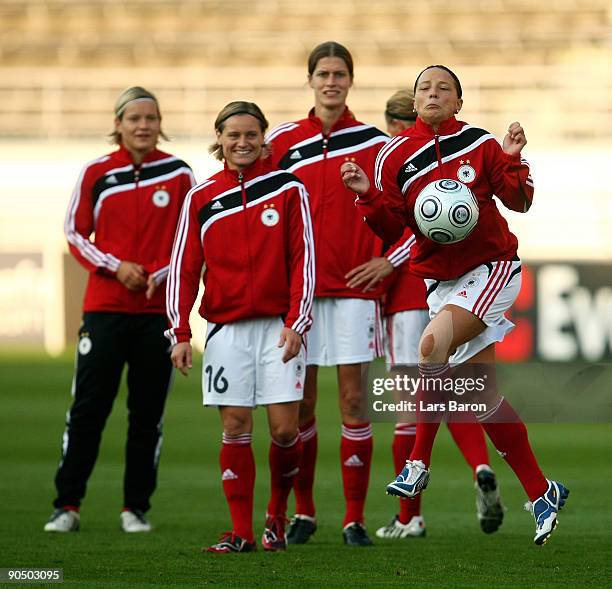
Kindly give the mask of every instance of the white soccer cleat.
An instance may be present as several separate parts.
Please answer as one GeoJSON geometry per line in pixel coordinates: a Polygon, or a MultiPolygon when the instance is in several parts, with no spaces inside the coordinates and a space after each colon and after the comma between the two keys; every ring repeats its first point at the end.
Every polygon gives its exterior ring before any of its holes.
{"type": "Polygon", "coordinates": [[[80,516],[77,511],[60,508],[53,513],[44,527],[44,531],[49,532],[58,532],[62,533],[78,531],[80,526],[80,516]]]}
{"type": "Polygon", "coordinates": [[[536,524],[536,530],[533,542],[537,545],[544,545],[558,524],[557,517],[558,512],[563,508],[569,495],[569,490],[565,486],[558,482],[548,480],[548,488],[544,495],[531,502],[525,503],[525,509],[533,514],[536,524]]]}
{"type": "Polygon", "coordinates": [[[146,518],[143,512],[139,510],[123,510],[120,515],[121,528],[124,532],[131,533],[149,532],[153,529],[151,523],[146,518]]]}
{"type": "Polygon", "coordinates": [[[476,469],[476,479],[475,483],[476,493],[476,503],[477,515],[482,531],[488,534],[493,533],[498,530],[503,521],[505,509],[502,503],[494,471],[487,465],[479,465],[476,469]]]}
{"type": "Polygon", "coordinates": [[[399,520],[399,516],[395,515],[388,525],[380,528],[376,531],[376,535],[378,538],[389,539],[396,539],[420,537],[424,537],[426,534],[426,528],[424,520],[422,516],[413,516],[407,524],[402,524],[399,520]]]}
{"type": "Polygon", "coordinates": [[[397,476],[395,480],[387,485],[386,490],[387,494],[407,498],[415,498],[420,492],[426,488],[430,478],[430,474],[429,470],[422,461],[418,460],[413,461],[407,460],[404,468],[397,476]]]}

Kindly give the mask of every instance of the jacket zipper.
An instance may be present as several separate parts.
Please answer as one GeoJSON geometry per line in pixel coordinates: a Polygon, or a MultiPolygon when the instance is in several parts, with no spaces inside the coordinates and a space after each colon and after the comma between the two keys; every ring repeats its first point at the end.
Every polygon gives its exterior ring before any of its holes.
{"type": "Polygon", "coordinates": [[[141,168],[141,164],[134,165],[135,196],[136,205],[135,236],[135,241],[134,260],[140,260],[139,244],[141,243],[140,232],[140,223],[139,221],[141,216],[140,205],[140,196],[139,183],[141,168]]]}
{"type": "Polygon", "coordinates": [[[244,185],[244,177],[242,171],[238,173],[238,179],[240,184],[241,190],[243,209],[243,216],[244,229],[246,237],[246,242],[248,262],[250,277],[248,281],[248,285],[251,302],[251,308],[255,309],[253,291],[254,271],[253,273],[252,260],[251,243],[247,215],[247,202],[246,191],[244,185]]]}
{"type": "Polygon", "coordinates": [[[435,134],[435,146],[436,154],[438,162],[440,179],[442,179],[443,178],[442,173],[442,160],[441,156],[439,138],[439,134],[435,134]]]}
{"type": "MultiPolygon", "coordinates": [[[[323,156],[324,162],[326,162],[328,153],[328,148],[329,136],[324,134],[323,135],[322,146],[323,152],[323,156]]],[[[323,179],[325,179],[325,175],[323,175],[323,179]]]]}
{"type": "MultiPolygon", "coordinates": [[[[322,132],[323,170],[322,177],[321,198],[319,218],[320,225],[324,227],[325,209],[325,204],[324,197],[326,193],[327,160],[328,150],[329,136],[322,132]]],[[[319,252],[319,235],[323,232],[315,232],[315,250],[319,252]]]]}

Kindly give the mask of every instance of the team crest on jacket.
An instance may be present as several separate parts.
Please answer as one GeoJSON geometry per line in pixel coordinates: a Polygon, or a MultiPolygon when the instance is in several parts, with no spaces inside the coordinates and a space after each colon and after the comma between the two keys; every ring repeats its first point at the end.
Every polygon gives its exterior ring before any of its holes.
{"type": "Polygon", "coordinates": [[[473,182],[476,177],[476,172],[474,168],[470,164],[470,160],[460,160],[460,166],[457,173],[457,176],[460,181],[467,184],[473,182]]]}
{"type": "Polygon", "coordinates": [[[161,208],[165,207],[169,204],[170,200],[170,195],[164,188],[156,190],[153,194],[152,199],[153,204],[158,207],[161,208]]]}
{"type": "Polygon", "coordinates": [[[271,227],[277,225],[280,219],[280,215],[273,205],[264,205],[264,209],[262,212],[260,217],[262,222],[265,226],[271,227]]]}

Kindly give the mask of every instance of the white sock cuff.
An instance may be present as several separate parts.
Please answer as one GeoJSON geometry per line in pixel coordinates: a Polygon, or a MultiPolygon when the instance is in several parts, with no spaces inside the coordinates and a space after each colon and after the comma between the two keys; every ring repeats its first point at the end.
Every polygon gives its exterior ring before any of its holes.
{"type": "Polygon", "coordinates": [[[394,435],[399,436],[412,436],[416,435],[416,423],[397,423],[395,426],[394,435]]]}
{"type": "Polygon", "coordinates": [[[299,430],[299,435],[302,440],[302,442],[306,442],[314,437],[317,433],[316,421],[311,426],[304,430],[299,430]]]}
{"type": "Polygon", "coordinates": [[[252,438],[252,434],[248,433],[233,435],[228,434],[224,431],[222,435],[222,443],[228,445],[246,445],[251,444],[252,438]]]}
{"type": "Polygon", "coordinates": [[[368,440],[368,439],[372,438],[372,428],[371,423],[360,427],[348,427],[343,424],[341,429],[343,437],[349,440],[356,441],[368,440]]]}
{"type": "Polygon", "coordinates": [[[289,448],[293,446],[297,443],[300,438],[300,433],[298,432],[294,438],[290,441],[287,443],[281,443],[276,440],[272,437],[272,443],[277,446],[281,448],[289,448]]]}

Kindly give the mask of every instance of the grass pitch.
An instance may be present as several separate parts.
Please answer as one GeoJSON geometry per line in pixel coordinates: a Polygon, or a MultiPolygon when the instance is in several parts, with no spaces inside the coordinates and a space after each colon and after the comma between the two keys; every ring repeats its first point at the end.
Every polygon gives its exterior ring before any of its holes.
{"type": "MultiPolygon", "coordinates": [[[[1,431],[0,486],[0,567],[64,568],[64,586],[81,588],[138,587],[426,587],[447,588],[481,587],[512,588],[573,587],[612,587],[612,460],[612,428],[608,425],[531,425],[530,436],[544,471],[570,487],[571,494],[557,531],[543,549],[532,544],[533,518],[521,508],[526,498],[512,472],[491,449],[491,463],[497,472],[508,513],[499,532],[488,537],[481,532],[475,516],[474,491],[469,470],[444,427],[440,431],[433,457],[432,480],[423,498],[423,511],[428,529],[426,538],[397,541],[377,541],[373,548],[352,549],[342,546],[341,529],[343,501],[339,460],[339,423],[334,371],[320,370],[319,433],[319,458],[316,484],[319,530],[308,545],[293,547],[287,552],[220,556],[200,553],[200,548],[215,541],[218,533],[229,528],[229,517],[222,493],[218,463],[221,429],[216,410],[201,407],[199,366],[186,380],[178,375],[167,406],[159,484],[149,516],[157,529],[151,534],[126,535],[119,531],[123,459],[126,428],[125,392],[122,388],[105,431],[102,447],[81,512],[81,532],[63,535],[47,535],[41,530],[52,509],[53,479],[58,460],[65,412],[69,408],[72,359],[68,356],[54,360],[32,355],[7,357],[0,357],[1,431]]],[[[366,522],[371,535],[396,512],[396,500],[384,495],[384,487],[392,475],[390,446],[392,425],[375,425],[375,449],[366,522]]],[[[268,442],[264,411],[256,411],[254,443],[258,472],[255,502],[256,522],[263,523],[269,484],[266,465],[268,442]]]]}

